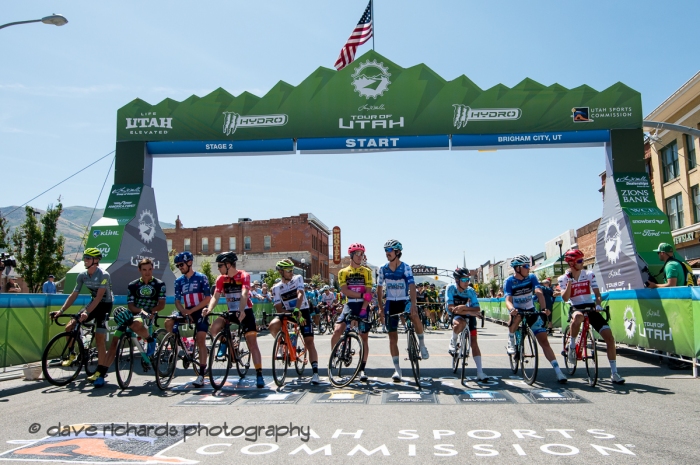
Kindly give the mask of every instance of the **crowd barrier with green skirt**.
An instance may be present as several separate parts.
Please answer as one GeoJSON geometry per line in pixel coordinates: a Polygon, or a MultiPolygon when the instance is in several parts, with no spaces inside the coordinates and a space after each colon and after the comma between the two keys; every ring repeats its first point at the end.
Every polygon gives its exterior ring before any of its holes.
{"type": "MultiPolygon", "coordinates": [[[[479,301],[480,307],[485,311],[485,317],[502,322],[508,322],[509,318],[509,314],[505,302],[505,298],[481,298],[479,301]]],[[[563,324],[565,327],[568,316],[568,306],[564,305],[560,297],[557,297],[554,303],[552,311],[552,328],[561,328],[563,324]]]]}
{"type": "MultiPolygon", "coordinates": [[[[4,368],[10,366],[36,362],[40,360],[44,349],[50,338],[64,330],[62,326],[51,324],[49,313],[53,311],[58,311],[66,300],[69,295],[61,294],[50,295],[44,294],[0,294],[0,367],[4,368]]],[[[253,308],[258,324],[262,321],[263,312],[269,314],[273,312],[273,305],[269,303],[254,304],[253,308]]],[[[67,310],[67,314],[76,313],[92,300],[86,295],[79,295],[72,307],[67,310]]],[[[165,316],[170,315],[175,309],[173,297],[167,297],[166,306],[159,314],[165,316]]],[[[126,296],[114,296],[114,306],[126,306],[126,296]]],[[[221,298],[214,312],[222,312],[226,310],[225,299],[221,298]]],[[[192,336],[192,325],[184,325],[181,329],[182,334],[186,336],[192,336]]],[[[110,335],[116,328],[114,321],[110,319],[110,335]]],[[[164,320],[160,319],[158,323],[162,328],[164,320]]],[[[68,319],[62,319],[60,323],[66,323],[68,319]]]]}

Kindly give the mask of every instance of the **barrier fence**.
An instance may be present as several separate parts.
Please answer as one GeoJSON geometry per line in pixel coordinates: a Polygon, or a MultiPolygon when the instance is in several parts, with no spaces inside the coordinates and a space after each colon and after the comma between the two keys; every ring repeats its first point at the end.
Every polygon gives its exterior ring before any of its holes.
{"type": "MultiPolygon", "coordinates": [[[[40,361],[44,349],[50,338],[63,331],[63,327],[51,323],[49,312],[58,311],[69,296],[65,294],[48,295],[44,294],[0,294],[0,367],[5,368],[9,366],[26,364],[40,361]]],[[[270,302],[262,304],[254,304],[253,308],[258,324],[262,321],[263,312],[269,314],[273,312],[273,306],[270,302]]],[[[79,295],[75,302],[65,313],[76,313],[91,301],[90,296],[86,295],[79,295]]],[[[165,309],[158,313],[164,316],[170,315],[175,309],[173,297],[167,297],[165,309]]],[[[126,306],[126,296],[114,296],[114,306],[126,306]]],[[[180,332],[186,336],[193,336],[191,325],[183,325],[180,332]]],[[[226,310],[225,299],[221,298],[214,312],[222,312],[226,310]]],[[[110,319],[110,335],[116,328],[114,321],[110,319]]],[[[162,328],[164,320],[160,319],[158,323],[162,328]]],[[[63,319],[60,323],[66,323],[69,319],[63,319]]]]}

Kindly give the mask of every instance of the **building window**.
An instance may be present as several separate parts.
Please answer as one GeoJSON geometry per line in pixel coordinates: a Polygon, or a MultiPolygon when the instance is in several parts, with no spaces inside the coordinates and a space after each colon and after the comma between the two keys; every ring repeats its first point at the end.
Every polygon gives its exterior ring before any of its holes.
{"type": "Polygon", "coordinates": [[[696,223],[700,222],[700,186],[696,185],[691,187],[691,199],[693,204],[693,208],[694,222],[696,223]]]}
{"type": "Polygon", "coordinates": [[[183,251],[185,251],[189,252],[190,250],[190,238],[186,238],[185,240],[184,238],[184,246],[183,251]]]}
{"type": "Polygon", "coordinates": [[[264,248],[265,250],[269,250],[271,247],[271,236],[264,236],[264,248]]]}
{"type": "Polygon", "coordinates": [[[202,253],[208,253],[209,251],[208,240],[209,239],[205,237],[201,239],[202,245],[202,253]]]}
{"type": "Polygon", "coordinates": [[[676,140],[672,143],[661,149],[661,155],[663,167],[664,182],[671,181],[679,176],[678,149],[676,140]]]}
{"type": "Polygon", "coordinates": [[[168,252],[171,252],[172,250],[172,239],[167,239],[167,248],[168,252]]]}
{"type": "Polygon", "coordinates": [[[231,251],[235,251],[236,249],[236,237],[229,237],[229,250],[231,251]]]}
{"type": "Polygon", "coordinates": [[[217,252],[221,251],[221,237],[215,237],[215,243],[214,248],[215,252],[217,252]]]}
{"type": "Polygon", "coordinates": [[[683,218],[683,210],[681,194],[678,194],[674,196],[666,199],[666,204],[667,216],[668,216],[671,229],[674,230],[684,227],[683,218]]]}
{"type": "Polygon", "coordinates": [[[696,161],[695,138],[691,135],[686,134],[685,136],[686,146],[686,150],[689,170],[694,169],[697,165],[696,161]]]}
{"type": "Polygon", "coordinates": [[[244,239],[244,250],[251,250],[251,240],[250,236],[245,236],[244,239]]]}

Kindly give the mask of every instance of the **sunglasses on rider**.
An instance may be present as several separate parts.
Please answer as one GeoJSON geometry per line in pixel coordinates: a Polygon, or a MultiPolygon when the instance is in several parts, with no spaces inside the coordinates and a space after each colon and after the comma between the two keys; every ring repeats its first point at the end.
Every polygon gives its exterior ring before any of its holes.
{"type": "Polygon", "coordinates": [[[385,249],[384,247],[385,253],[389,253],[394,251],[395,249],[392,247],[386,247],[385,249]]]}
{"type": "Polygon", "coordinates": [[[528,264],[524,265],[522,265],[520,266],[526,269],[530,269],[530,265],[526,265],[528,264]]]}
{"type": "Polygon", "coordinates": [[[470,280],[470,278],[464,277],[459,279],[461,280],[459,281],[464,282],[469,282],[470,280]]]}
{"type": "Polygon", "coordinates": [[[580,259],[576,261],[577,264],[581,264],[585,261],[582,259],[580,259]]]}
{"type": "Polygon", "coordinates": [[[175,265],[177,266],[175,267],[180,268],[182,268],[187,265],[184,263],[179,263],[175,265]]]}
{"type": "Polygon", "coordinates": [[[218,267],[219,269],[225,267],[225,263],[218,263],[217,265],[217,269],[218,267]]]}

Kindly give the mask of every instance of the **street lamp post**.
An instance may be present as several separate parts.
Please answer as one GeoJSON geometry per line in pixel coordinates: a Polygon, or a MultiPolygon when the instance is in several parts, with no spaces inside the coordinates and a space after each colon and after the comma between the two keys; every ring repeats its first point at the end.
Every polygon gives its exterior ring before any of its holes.
{"type": "Polygon", "coordinates": [[[563,273],[563,269],[562,256],[563,252],[562,251],[563,240],[561,239],[560,239],[556,242],[556,245],[558,245],[560,252],[560,256],[559,260],[560,266],[560,272],[563,273]]]}
{"type": "Polygon", "coordinates": [[[24,24],[41,22],[45,24],[51,24],[57,26],[62,26],[68,23],[68,20],[63,16],[59,14],[53,14],[40,19],[14,22],[13,22],[2,25],[0,25],[0,29],[11,26],[24,24]]]}

